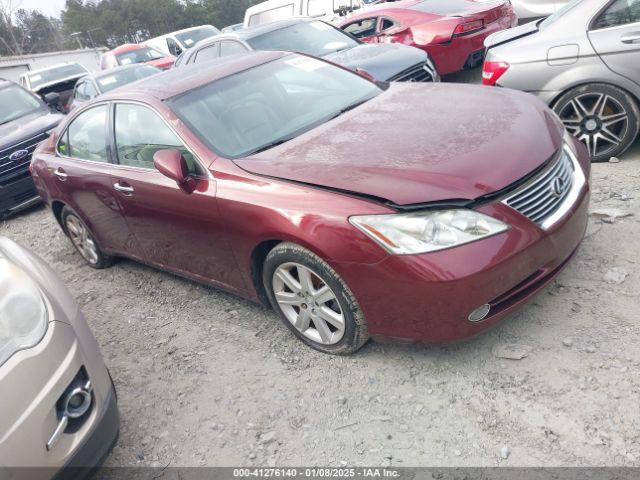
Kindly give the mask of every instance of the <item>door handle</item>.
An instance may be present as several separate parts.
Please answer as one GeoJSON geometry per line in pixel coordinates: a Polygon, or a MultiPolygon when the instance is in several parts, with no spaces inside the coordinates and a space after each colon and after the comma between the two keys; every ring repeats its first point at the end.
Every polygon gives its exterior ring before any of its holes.
{"type": "Polygon", "coordinates": [[[622,43],[632,44],[636,43],[640,43],[640,32],[633,32],[622,35],[620,39],[622,43]]]}
{"type": "Polygon", "coordinates": [[[68,175],[69,174],[65,173],[63,169],[59,168],[52,173],[61,181],[65,181],[67,179],[68,175]]]}
{"type": "Polygon", "coordinates": [[[118,182],[113,185],[113,186],[115,190],[119,192],[124,194],[126,196],[131,196],[134,192],[134,188],[128,185],[123,185],[118,182]]]}

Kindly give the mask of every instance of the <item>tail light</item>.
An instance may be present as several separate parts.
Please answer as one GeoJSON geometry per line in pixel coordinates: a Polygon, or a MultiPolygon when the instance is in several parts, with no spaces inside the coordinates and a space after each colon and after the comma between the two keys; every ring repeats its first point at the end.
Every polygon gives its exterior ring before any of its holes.
{"type": "Polygon", "coordinates": [[[505,62],[501,62],[485,61],[483,68],[482,75],[482,81],[483,85],[494,86],[501,76],[509,69],[510,65],[505,62]]]}
{"type": "Polygon", "coordinates": [[[453,36],[457,36],[466,35],[482,29],[484,28],[484,20],[475,20],[473,21],[466,22],[457,25],[453,32],[453,36]]]}

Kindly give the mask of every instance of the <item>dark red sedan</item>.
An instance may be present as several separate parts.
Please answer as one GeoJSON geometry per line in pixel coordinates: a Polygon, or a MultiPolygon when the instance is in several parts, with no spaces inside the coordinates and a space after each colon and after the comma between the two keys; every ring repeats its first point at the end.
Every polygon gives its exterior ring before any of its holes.
{"type": "Polygon", "coordinates": [[[313,57],[281,52],[256,52],[160,74],[114,91],[71,113],[53,136],[36,151],[31,169],[40,193],[81,255],[94,269],[108,266],[114,256],[123,256],[272,305],[289,328],[305,343],[327,353],[350,353],[362,346],[370,336],[441,343],[471,336],[495,324],[550,282],[565,266],[579,246],[587,224],[589,159],[583,146],[567,135],[556,115],[534,97],[515,91],[449,84],[376,84],[346,69],[313,57]]]}
{"type": "Polygon", "coordinates": [[[363,41],[373,43],[401,43],[423,49],[433,58],[438,74],[444,75],[481,65],[484,57],[484,41],[486,37],[497,31],[517,26],[518,20],[510,0],[490,0],[486,1],[466,0],[405,0],[386,3],[367,9],[342,21],[339,27],[363,41]]]}

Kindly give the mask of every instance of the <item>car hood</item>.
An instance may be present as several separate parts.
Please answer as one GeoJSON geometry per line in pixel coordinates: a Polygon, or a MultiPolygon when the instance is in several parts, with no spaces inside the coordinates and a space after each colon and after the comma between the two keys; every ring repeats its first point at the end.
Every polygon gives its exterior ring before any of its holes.
{"type": "Polygon", "coordinates": [[[374,99],[286,143],[256,155],[235,160],[237,165],[249,172],[378,198],[400,205],[405,205],[448,200],[471,200],[504,189],[545,163],[562,144],[564,129],[552,112],[538,99],[527,94],[510,90],[468,85],[397,83],[374,99]]]}
{"type": "Polygon", "coordinates": [[[360,68],[365,70],[379,80],[386,81],[403,71],[417,64],[426,62],[428,57],[426,53],[419,49],[400,44],[361,44],[350,49],[341,51],[324,56],[323,58],[330,61],[354,70],[360,68]]]}
{"type": "Polygon", "coordinates": [[[512,28],[499,31],[490,35],[485,39],[484,44],[486,48],[494,47],[532,34],[538,32],[538,21],[534,21],[512,28]]]}
{"type": "Polygon", "coordinates": [[[0,126],[0,150],[11,147],[17,143],[54,128],[62,119],[63,115],[51,113],[48,109],[43,108],[32,113],[0,126]]]}

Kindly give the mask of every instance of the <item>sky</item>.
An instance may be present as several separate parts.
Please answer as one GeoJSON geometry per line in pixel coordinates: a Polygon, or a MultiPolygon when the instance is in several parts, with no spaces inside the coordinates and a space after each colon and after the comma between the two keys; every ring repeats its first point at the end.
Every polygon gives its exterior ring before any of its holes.
{"type": "Polygon", "coordinates": [[[64,8],[65,0],[0,0],[0,2],[6,6],[10,1],[13,9],[22,8],[29,10],[38,10],[44,14],[50,16],[59,16],[61,10],[64,8]]]}

